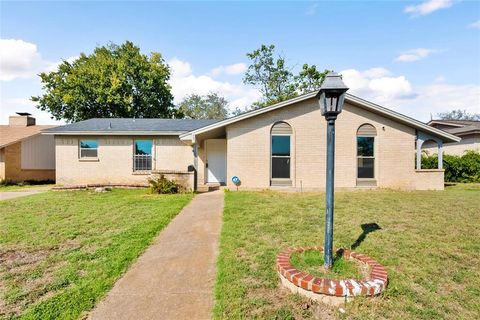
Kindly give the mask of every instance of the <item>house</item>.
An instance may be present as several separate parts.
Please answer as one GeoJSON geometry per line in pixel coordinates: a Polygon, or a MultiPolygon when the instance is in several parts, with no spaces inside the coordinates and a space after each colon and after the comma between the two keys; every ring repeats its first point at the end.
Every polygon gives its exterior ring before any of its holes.
{"type": "Polygon", "coordinates": [[[54,138],[51,136],[42,135],[41,130],[54,127],[46,125],[36,125],[36,120],[28,113],[17,113],[17,116],[10,116],[8,125],[0,125],[0,180],[5,180],[14,182],[27,181],[46,181],[55,179],[55,149],[54,138]]]}
{"type": "MultiPolygon", "coordinates": [[[[445,154],[456,155],[463,155],[468,150],[472,150],[480,153],[480,121],[466,120],[432,120],[426,124],[435,128],[440,129],[455,135],[461,138],[461,141],[447,143],[443,145],[443,151],[445,154]]],[[[425,142],[422,147],[422,150],[429,155],[435,154],[438,152],[437,145],[435,141],[430,140],[425,142]]]]}
{"type": "MultiPolygon", "coordinates": [[[[152,173],[160,173],[187,182],[189,186],[201,189],[211,185],[224,185],[235,189],[232,179],[235,175],[240,181],[240,188],[251,189],[281,188],[300,190],[321,190],[325,187],[326,121],[321,115],[316,91],[268,107],[255,110],[221,121],[178,119],[93,119],[45,130],[44,134],[55,135],[56,155],[56,179],[58,184],[68,185],[113,183],[132,184],[144,183],[152,173]]],[[[459,137],[347,93],[344,108],[336,122],[335,187],[348,189],[365,188],[444,189],[444,173],[440,165],[439,169],[422,170],[420,166],[421,142],[432,139],[440,143],[459,142],[459,137]]]]}

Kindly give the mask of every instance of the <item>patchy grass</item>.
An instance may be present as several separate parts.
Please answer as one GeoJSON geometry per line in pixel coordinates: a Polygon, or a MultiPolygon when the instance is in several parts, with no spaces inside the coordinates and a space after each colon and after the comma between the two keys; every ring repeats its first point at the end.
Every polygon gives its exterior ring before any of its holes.
{"type": "Polygon", "coordinates": [[[42,194],[0,202],[0,319],[76,319],[92,308],[151,242],[153,239],[192,198],[192,194],[170,195],[156,195],[146,194],[146,189],[136,190],[115,189],[111,192],[99,193],[87,191],[46,192],[42,194]]]}
{"type": "Polygon", "coordinates": [[[227,192],[226,197],[215,291],[216,301],[214,316],[218,319],[261,318],[266,319],[336,318],[363,319],[383,318],[398,319],[480,319],[480,313],[480,217],[480,189],[473,185],[448,187],[445,191],[404,192],[385,190],[345,192],[336,193],[335,205],[334,240],[335,247],[351,248],[370,256],[385,266],[389,275],[389,285],[381,296],[374,298],[358,298],[347,305],[345,315],[321,305],[313,304],[298,295],[293,295],[281,288],[275,269],[275,257],[285,247],[296,246],[323,245],[324,227],[324,193],[227,192]]]}
{"type": "Polygon", "coordinates": [[[30,184],[14,184],[4,185],[0,184],[0,192],[11,191],[27,191],[30,189],[34,188],[38,188],[51,187],[55,185],[53,184],[40,184],[36,185],[30,184]]]}
{"type": "Polygon", "coordinates": [[[324,267],[324,253],[317,250],[308,250],[303,252],[296,252],[292,254],[290,260],[292,265],[299,270],[321,278],[332,279],[356,279],[360,280],[365,278],[368,270],[362,272],[362,268],[360,264],[352,260],[344,259],[343,256],[334,256],[334,263],[331,269],[327,271],[324,267]]]}

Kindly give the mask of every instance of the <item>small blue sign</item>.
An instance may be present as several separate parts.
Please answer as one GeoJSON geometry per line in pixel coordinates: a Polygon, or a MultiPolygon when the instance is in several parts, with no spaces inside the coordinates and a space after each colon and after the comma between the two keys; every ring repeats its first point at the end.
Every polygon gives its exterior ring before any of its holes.
{"type": "Polygon", "coordinates": [[[233,176],[231,180],[232,180],[232,181],[236,186],[240,185],[240,180],[237,176],[233,176]]]}

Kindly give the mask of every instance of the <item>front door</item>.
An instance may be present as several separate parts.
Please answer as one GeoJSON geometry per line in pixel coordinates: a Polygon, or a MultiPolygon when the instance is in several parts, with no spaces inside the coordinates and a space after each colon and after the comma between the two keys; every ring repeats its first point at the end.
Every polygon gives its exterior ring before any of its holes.
{"type": "Polygon", "coordinates": [[[206,164],[207,174],[207,183],[226,183],[226,139],[210,139],[206,141],[206,146],[207,160],[206,164]]]}

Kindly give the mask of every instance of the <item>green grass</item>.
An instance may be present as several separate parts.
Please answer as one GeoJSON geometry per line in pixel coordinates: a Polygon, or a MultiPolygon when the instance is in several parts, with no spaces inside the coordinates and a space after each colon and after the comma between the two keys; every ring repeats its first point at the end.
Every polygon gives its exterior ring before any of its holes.
{"type": "Polygon", "coordinates": [[[388,288],[377,298],[358,298],[347,305],[345,314],[310,302],[281,288],[275,269],[275,257],[283,249],[290,246],[323,245],[324,227],[324,193],[227,192],[226,196],[215,290],[216,302],[213,315],[218,319],[243,319],[248,318],[271,319],[332,318],[365,319],[381,318],[396,319],[480,319],[480,189],[473,185],[465,186],[461,185],[442,191],[405,192],[385,190],[345,192],[335,193],[334,247],[348,248],[355,244],[355,251],[366,254],[384,265],[389,275],[388,288]],[[361,227],[377,223],[380,228],[365,235],[361,227]]]}
{"type": "Polygon", "coordinates": [[[127,190],[115,189],[111,192],[99,193],[88,191],[48,192],[32,196],[4,201],[0,201],[0,318],[9,319],[76,319],[84,316],[86,311],[90,310],[145,249],[153,239],[192,198],[192,194],[170,195],[151,195],[145,190],[127,190]]]}
{"type": "Polygon", "coordinates": [[[331,269],[327,271],[324,267],[324,261],[323,252],[316,250],[308,250],[303,252],[296,252],[292,254],[290,260],[292,265],[299,270],[315,276],[330,279],[357,279],[359,280],[365,278],[365,272],[362,273],[361,265],[352,260],[348,260],[341,257],[334,257],[334,263],[331,269]]]}

